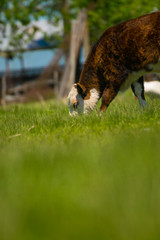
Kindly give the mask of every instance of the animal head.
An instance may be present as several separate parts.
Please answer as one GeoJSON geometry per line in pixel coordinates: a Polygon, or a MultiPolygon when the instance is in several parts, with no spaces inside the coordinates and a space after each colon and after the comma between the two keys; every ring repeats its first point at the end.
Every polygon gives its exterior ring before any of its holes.
{"type": "Polygon", "coordinates": [[[94,88],[90,90],[87,90],[82,84],[78,83],[73,85],[71,90],[68,96],[68,100],[69,112],[71,116],[83,113],[87,113],[91,110],[93,110],[99,99],[99,95],[98,91],[94,88]]]}

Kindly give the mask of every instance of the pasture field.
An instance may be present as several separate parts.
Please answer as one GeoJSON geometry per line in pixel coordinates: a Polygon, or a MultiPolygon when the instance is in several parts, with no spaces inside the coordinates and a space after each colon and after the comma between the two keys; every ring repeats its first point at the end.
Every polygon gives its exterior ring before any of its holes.
{"type": "Polygon", "coordinates": [[[117,97],[103,116],[99,116],[97,110],[86,116],[69,117],[68,108],[62,103],[57,103],[51,100],[42,105],[38,103],[31,103],[23,105],[10,105],[4,110],[0,108],[0,240],[87,240],[92,239],[103,240],[160,240],[160,99],[151,100],[147,98],[148,106],[146,110],[141,110],[138,103],[129,91],[125,94],[117,97]]]}

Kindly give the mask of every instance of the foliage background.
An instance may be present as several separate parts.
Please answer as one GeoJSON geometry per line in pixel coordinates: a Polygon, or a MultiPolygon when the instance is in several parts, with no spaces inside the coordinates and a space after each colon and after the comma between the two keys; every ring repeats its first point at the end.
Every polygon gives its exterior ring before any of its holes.
{"type": "Polygon", "coordinates": [[[113,1],[107,0],[49,0],[41,1],[43,0],[18,0],[20,1],[12,0],[2,0],[0,3],[0,17],[1,29],[5,29],[7,23],[11,23],[13,35],[16,33],[18,27],[17,23],[19,22],[24,25],[28,24],[31,20],[36,19],[43,17],[47,18],[54,23],[61,19],[64,21],[64,35],[69,33],[70,27],[70,21],[77,16],[78,11],[83,8],[87,8],[90,33],[91,37],[91,42],[94,42],[106,28],[110,26],[125,20],[129,19],[160,9],[160,4],[159,0],[150,1],[146,0],[115,0],[113,1]]]}

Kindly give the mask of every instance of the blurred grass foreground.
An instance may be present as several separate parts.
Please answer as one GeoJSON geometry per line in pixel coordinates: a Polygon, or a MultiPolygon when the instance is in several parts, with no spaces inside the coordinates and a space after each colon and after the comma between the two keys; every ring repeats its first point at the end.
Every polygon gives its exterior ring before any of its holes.
{"type": "Polygon", "coordinates": [[[65,240],[80,239],[139,240],[160,239],[160,147],[159,143],[160,135],[160,122],[159,115],[160,101],[148,99],[148,108],[142,112],[137,103],[130,94],[118,97],[111,105],[106,113],[100,118],[96,109],[91,115],[72,118],[68,116],[68,108],[63,104],[50,101],[42,105],[38,103],[23,105],[7,106],[6,110],[0,109],[0,236],[0,240],[65,240]]]}

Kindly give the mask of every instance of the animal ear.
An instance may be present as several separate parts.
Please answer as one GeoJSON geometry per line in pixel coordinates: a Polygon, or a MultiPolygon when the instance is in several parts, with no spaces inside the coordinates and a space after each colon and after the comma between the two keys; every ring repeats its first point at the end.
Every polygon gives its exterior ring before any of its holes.
{"type": "Polygon", "coordinates": [[[84,98],[87,94],[87,90],[86,89],[82,84],[78,83],[77,84],[77,90],[80,95],[84,98]]]}

